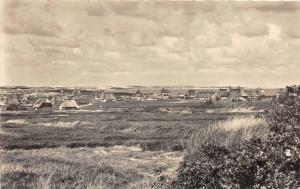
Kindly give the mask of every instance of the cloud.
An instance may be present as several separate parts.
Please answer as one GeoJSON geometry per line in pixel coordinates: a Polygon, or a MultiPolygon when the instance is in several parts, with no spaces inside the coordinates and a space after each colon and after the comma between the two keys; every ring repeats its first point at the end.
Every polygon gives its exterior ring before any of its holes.
{"type": "Polygon", "coordinates": [[[265,2],[260,5],[255,6],[255,9],[261,11],[267,11],[284,12],[291,12],[296,11],[300,9],[300,3],[298,2],[265,2]]]}
{"type": "Polygon", "coordinates": [[[266,23],[256,20],[252,20],[251,22],[249,21],[245,22],[247,23],[240,24],[238,28],[238,32],[242,35],[248,36],[251,37],[267,35],[268,33],[268,27],[266,23]]]}
{"type": "Polygon", "coordinates": [[[105,9],[104,9],[102,4],[97,2],[93,2],[91,3],[90,3],[86,10],[88,15],[91,16],[104,16],[105,12],[105,9]]]}
{"type": "Polygon", "coordinates": [[[208,22],[209,21],[201,21],[199,24],[198,18],[195,18],[194,22],[192,23],[192,27],[195,31],[195,36],[193,40],[194,40],[198,47],[207,48],[212,48],[222,46],[227,46],[231,44],[230,33],[230,32],[222,27],[223,26],[218,26],[217,24],[208,22]]]}
{"type": "Polygon", "coordinates": [[[274,24],[267,24],[268,28],[269,28],[268,35],[268,39],[272,40],[276,40],[277,41],[281,39],[282,28],[274,24]]]}
{"type": "Polygon", "coordinates": [[[116,60],[120,60],[121,58],[121,56],[119,52],[115,51],[105,51],[103,55],[104,57],[105,58],[106,58],[116,61],[116,60]]]}
{"type": "Polygon", "coordinates": [[[188,43],[183,37],[173,37],[165,36],[161,38],[163,39],[162,40],[165,47],[171,52],[182,52],[187,51],[189,50],[188,43]]]}
{"type": "MultiPolygon", "coordinates": [[[[294,75],[299,67],[300,31],[298,22],[299,18],[298,3],[282,2],[146,2],[76,1],[45,1],[13,0],[6,4],[3,13],[3,30],[0,37],[5,39],[5,44],[1,46],[1,51],[5,56],[5,66],[10,75],[6,81],[12,83],[24,82],[20,79],[15,79],[14,75],[21,78],[28,83],[40,83],[41,74],[35,72],[42,72],[51,83],[87,85],[91,83],[96,84],[150,84],[179,83],[214,84],[238,81],[243,75],[254,79],[252,83],[260,82],[266,73],[272,75],[268,78],[274,79],[276,74],[290,73],[290,80],[295,79],[294,75]],[[224,75],[222,82],[215,76],[224,75]],[[50,74],[59,76],[51,80],[50,74]],[[77,76],[82,71],[84,79],[77,76]]],[[[252,81],[247,80],[248,85],[252,81]]]]}
{"type": "MultiPolygon", "coordinates": [[[[283,33],[288,37],[294,39],[299,39],[300,37],[300,25],[298,24],[294,24],[292,23],[287,26],[283,28],[283,33]]],[[[293,19],[295,19],[299,21],[300,21],[300,16],[297,19],[297,17],[293,19]]]]}
{"type": "Polygon", "coordinates": [[[300,3],[296,1],[271,1],[269,2],[266,1],[262,2],[245,2],[233,4],[234,8],[239,10],[240,9],[252,9],[263,12],[275,12],[279,13],[290,12],[294,12],[299,10],[300,8],[300,3]]]}
{"type": "Polygon", "coordinates": [[[13,8],[4,11],[4,32],[10,34],[26,34],[42,36],[52,36],[50,37],[58,36],[61,31],[62,31],[62,27],[59,25],[57,23],[53,16],[46,11],[45,7],[38,4],[34,6],[13,6],[13,8]]]}

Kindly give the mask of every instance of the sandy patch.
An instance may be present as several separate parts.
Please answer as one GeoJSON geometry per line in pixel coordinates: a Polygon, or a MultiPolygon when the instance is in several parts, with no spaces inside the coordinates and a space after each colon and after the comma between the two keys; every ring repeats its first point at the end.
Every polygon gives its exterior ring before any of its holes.
{"type": "Polygon", "coordinates": [[[10,119],[12,120],[8,120],[5,122],[3,123],[10,124],[15,124],[19,125],[28,124],[29,122],[27,120],[23,119],[10,119]]]}
{"type": "Polygon", "coordinates": [[[75,121],[73,122],[62,122],[46,123],[39,123],[39,125],[42,124],[43,126],[52,127],[57,127],[70,128],[84,126],[90,125],[90,122],[83,122],[79,121],[75,121]]]}

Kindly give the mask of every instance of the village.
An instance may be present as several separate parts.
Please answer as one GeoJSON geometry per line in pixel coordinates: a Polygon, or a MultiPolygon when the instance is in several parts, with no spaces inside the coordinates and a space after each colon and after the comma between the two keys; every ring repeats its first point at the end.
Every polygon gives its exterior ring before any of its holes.
{"type": "Polygon", "coordinates": [[[145,101],[149,102],[154,101],[182,101],[195,100],[203,102],[210,103],[221,101],[232,102],[243,102],[251,100],[258,100],[275,97],[279,94],[280,89],[244,88],[239,86],[235,87],[230,86],[217,88],[191,88],[183,87],[179,88],[165,87],[127,87],[129,88],[111,87],[106,89],[88,88],[82,88],[38,87],[33,88],[27,87],[15,87],[1,87],[0,105],[2,111],[53,111],[78,110],[98,102],[102,103],[120,101],[145,101]]]}

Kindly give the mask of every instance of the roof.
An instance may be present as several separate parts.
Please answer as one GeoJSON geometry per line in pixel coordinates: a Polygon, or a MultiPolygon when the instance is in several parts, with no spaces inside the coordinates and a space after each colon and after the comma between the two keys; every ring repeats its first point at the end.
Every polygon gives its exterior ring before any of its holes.
{"type": "Polygon", "coordinates": [[[248,96],[243,90],[242,88],[231,88],[229,92],[229,97],[243,97],[248,96]]]}
{"type": "Polygon", "coordinates": [[[20,104],[19,100],[18,100],[17,96],[13,95],[13,96],[7,98],[6,100],[6,104],[9,105],[16,105],[20,104]]]}
{"type": "Polygon", "coordinates": [[[161,93],[171,93],[170,90],[163,88],[162,90],[161,88],[161,93]]]}
{"type": "Polygon", "coordinates": [[[81,91],[77,89],[75,89],[71,94],[71,96],[80,96],[81,95],[81,91]]]}
{"type": "Polygon", "coordinates": [[[78,109],[79,107],[75,100],[72,99],[70,100],[67,99],[63,101],[59,108],[59,109],[68,108],[74,108],[78,109]]]}
{"type": "Polygon", "coordinates": [[[228,89],[224,89],[223,88],[219,89],[216,93],[215,92],[213,96],[216,97],[228,97],[229,95],[228,89]]]}
{"type": "Polygon", "coordinates": [[[213,94],[212,93],[208,93],[198,92],[196,95],[197,98],[208,98],[212,97],[213,94]]]}
{"type": "Polygon", "coordinates": [[[114,95],[111,93],[104,93],[104,99],[109,100],[115,100],[116,99],[114,95]]]}
{"type": "Polygon", "coordinates": [[[60,102],[64,101],[65,97],[64,95],[56,95],[50,100],[53,102],[60,102]]]}
{"type": "Polygon", "coordinates": [[[0,101],[0,106],[4,106],[5,104],[5,102],[4,101],[0,101]]]}
{"type": "Polygon", "coordinates": [[[46,98],[40,98],[33,104],[33,108],[38,108],[47,107],[45,106],[49,107],[52,106],[51,102],[46,98]]]}

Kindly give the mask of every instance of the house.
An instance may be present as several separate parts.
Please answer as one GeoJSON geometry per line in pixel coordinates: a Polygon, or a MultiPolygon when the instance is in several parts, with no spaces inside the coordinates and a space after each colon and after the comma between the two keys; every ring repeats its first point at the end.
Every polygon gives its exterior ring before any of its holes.
{"type": "Polygon", "coordinates": [[[143,94],[139,91],[141,90],[137,90],[136,93],[135,93],[132,95],[132,99],[137,100],[142,100],[143,96],[143,94]]]}
{"type": "Polygon", "coordinates": [[[77,89],[73,90],[73,92],[71,94],[71,96],[75,97],[79,97],[81,95],[81,91],[78,89],[77,89]]]}
{"type": "Polygon", "coordinates": [[[51,111],[53,106],[52,107],[52,103],[46,98],[39,98],[33,105],[33,109],[35,110],[39,110],[44,109],[42,110],[47,110],[51,111]]]}
{"type": "Polygon", "coordinates": [[[81,94],[78,96],[74,96],[73,99],[75,99],[78,104],[81,105],[85,104],[94,103],[95,101],[95,95],[93,94],[81,94]]]}
{"type": "Polygon", "coordinates": [[[162,89],[161,90],[160,95],[156,98],[162,100],[170,99],[170,94],[171,94],[170,90],[164,88],[162,89]]]}
{"type": "Polygon", "coordinates": [[[221,88],[211,97],[215,100],[223,100],[228,99],[232,101],[244,101],[249,96],[243,90],[243,88],[239,87],[231,87],[225,88],[221,88]]]}
{"type": "Polygon", "coordinates": [[[178,98],[181,99],[185,99],[186,97],[186,95],[182,93],[178,93],[178,98]]]}
{"type": "Polygon", "coordinates": [[[6,100],[6,98],[3,98],[5,97],[1,95],[0,98],[0,110],[5,110],[6,106],[5,104],[6,100]]]}
{"type": "Polygon", "coordinates": [[[257,89],[248,89],[243,91],[247,94],[247,98],[250,99],[257,99],[262,96],[263,92],[263,90],[259,88],[257,89]]]}
{"type": "Polygon", "coordinates": [[[27,102],[28,96],[27,94],[23,94],[19,96],[19,99],[20,103],[25,104],[27,102]]]}
{"type": "MultiPolygon", "coordinates": [[[[115,91],[111,92],[114,98],[114,100],[125,100],[132,99],[134,93],[126,91],[115,91]]],[[[104,96],[103,94],[103,98],[104,100],[104,96]]]]}
{"type": "Polygon", "coordinates": [[[200,100],[207,101],[205,100],[210,100],[212,98],[212,94],[211,93],[203,92],[197,92],[196,94],[196,98],[200,100]]]}
{"type": "Polygon", "coordinates": [[[60,104],[65,100],[65,96],[61,94],[57,95],[56,95],[51,99],[51,103],[54,104],[60,104]]]}
{"type": "Polygon", "coordinates": [[[186,94],[186,98],[191,99],[192,99],[196,97],[196,91],[192,89],[190,90],[188,90],[186,94]]]}
{"type": "Polygon", "coordinates": [[[221,100],[219,99],[223,100],[228,98],[229,94],[229,89],[227,88],[220,88],[217,92],[212,95],[212,98],[215,100],[221,100]]]}
{"type": "Polygon", "coordinates": [[[9,96],[6,98],[5,107],[4,109],[7,110],[21,110],[22,108],[17,95],[12,95],[10,96],[9,96]]]}
{"type": "Polygon", "coordinates": [[[246,97],[249,99],[257,99],[262,95],[257,94],[256,91],[245,91],[245,94],[246,92],[248,96],[246,97]]]}
{"type": "Polygon", "coordinates": [[[79,109],[79,107],[75,100],[73,99],[65,99],[61,104],[59,108],[59,110],[75,110],[79,109]]]}
{"type": "Polygon", "coordinates": [[[162,89],[161,90],[161,91],[160,95],[163,96],[169,96],[171,94],[170,90],[164,88],[162,89]]]}
{"type": "Polygon", "coordinates": [[[229,99],[234,101],[238,101],[242,100],[242,98],[246,99],[248,96],[243,90],[243,88],[239,87],[230,87],[229,89],[229,93],[228,97],[229,99]]]}
{"type": "Polygon", "coordinates": [[[116,101],[116,98],[113,93],[104,93],[104,99],[102,100],[107,101],[116,101]]]}
{"type": "Polygon", "coordinates": [[[96,101],[101,100],[99,101],[104,100],[105,96],[105,95],[104,91],[100,91],[102,92],[96,92],[95,99],[96,101]]]}
{"type": "Polygon", "coordinates": [[[78,104],[80,105],[94,103],[96,98],[97,93],[96,95],[95,91],[90,90],[86,89],[78,90],[80,89],[75,89],[70,96],[70,98],[75,99],[78,104]]]}
{"type": "Polygon", "coordinates": [[[169,93],[169,98],[172,99],[177,99],[178,97],[178,92],[176,91],[171,91],[170,95],[169,93]]]}
{"type": "Polygon", "coordinates": [[[156,101],[158,99],[158,95],[155,93],[146,93],[148,94],[144,94],[144,99],[148,101],[156,101]]]}

